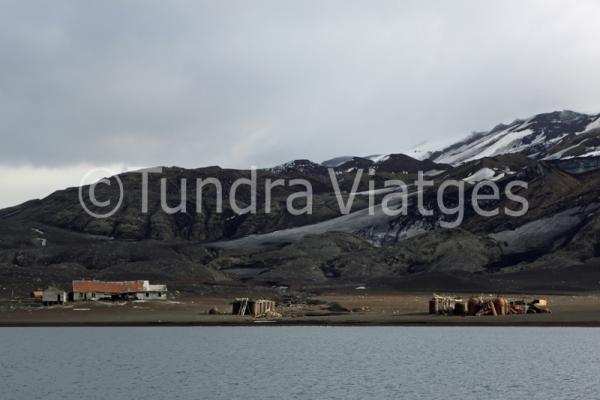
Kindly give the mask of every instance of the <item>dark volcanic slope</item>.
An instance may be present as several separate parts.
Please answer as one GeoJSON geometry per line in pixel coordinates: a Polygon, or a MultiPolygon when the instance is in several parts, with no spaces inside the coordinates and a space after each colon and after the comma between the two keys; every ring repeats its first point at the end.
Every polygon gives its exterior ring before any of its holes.
{"type": "MultiPolygon", "coordinates": [[[[250,234],[267,232],[316,222],[339,215],[337,201],[331,193],[331,186],[327,172],[304,175],[298,172],[276,173],[269,171],[258,171],[257,196],[256,203],[257,213],[239,215],[232,209],[229,199],[231,185],[237,178],[250,177],[250,171],[228,170],[213,167],[195,170],[187,170],[179,168],[165,168],[163,174],[151,174],[149,178],[148,213],[142,213],[141,174],[136,172],[119,175],[125,190],[123,205],[116,214],[106,219],[97,219],[88,215],[81,206],[78,199],[78,188],[73,188],[56,192],[43,200],[31,202],[0,212],[0,218],[4,215],[4,223],[34,222],[78,232],[121,239],[145,240],[149,239],[210,241],[244,236],[250,234]],[[293,216],[286,211],[285,201],[292,192],[303,191],[303,187],[279,186],[272,189],[271,213],[265,213],[265,179],[291,179],[302,176],[312,184],[316,204],[312,215],[293,216]],[[222,183],[223,211],[219,214],[216,208],[217,192],[214,185],[207,185],[203,190],[199,208],[196,182],[197,178],[217,178],[222,183]],[[182,180],[187,178],[185,211],[169,214],[163,211],[160,203],[162,178],[166,179],[167,204],[172,208],[181,204],[182,180]]],[[[111,186],[99,185],[97,191],[98,201],[111,200],[115,205],[119,196],[118,187],[113,177],[111,186]]],[[[251,204],[250,187],[245,185],[240,187],[236,195],[237,205],[242,208],[251,204]]],[[[342,189],[349,190],[354,176],[338,176],[342,189]]],[[[87,196],[87,186],[83,191],[86,201],[92,210],[100,213],[106,211],[92,207],[87,196]]],[[[355,207],[365,207],[365,199],[358,199],[355,207]]],[[[303,198],[293,204],[299,209],[304,205],[303,198]]]]}
{"type": "MultiPolygon", "coordinates": [[[[250,178],[251,172],[214,167],[197,169],[165,168],[163,174],[151,174],[149,180],[148,213],[142,212],[141,173],[120,174],[125,190],[122,209],[108,219],[91,218],[80,206],[77,187],[59,191],[42,200],[37,200],[0,211],[0,296],[14,290],[21,293],[55,283],[67,287],[70,280],[83,277],[105,279],[149,279],[169,283],[173,288],[202,292],[211,287],[292,285],[312,288],[363,284],[410,289],[523,290],[598,290],[600,257],[600,156],[598,117],[564,111],[541,115],[494,128],[434,154],[431,160],[418,160],[398,153],[374,158],[344,157],[319,164],[306,160],[296,160],[274,168],[257,171],[257,214],[236,214],[229,203],[229,191],[236,178],[250,178]],[[436,183],[422,192],[425,207],[434,213],[423,217],[416,208],[417,188],[410,186],[409,206],[406,215],[386,215],[379,203],[399,187],[383,188],[384,179],[400,179],[411,185],[420,170],[436,183]],[[266,180],[308,179],[314,191],[313,214],[293,216],[285,208],[286,197],[304,188],[285,185],[273,188],[272,213],[265,212],[266,180]],[[480,204],[486,210],[499,209],[497,215],[484,217],[475,213],[471,196],[476,183],[491,180],[499,186],[499,197],[480,204]],[[443,215],[437,205],[439,184],[450,179],[464,186],[464,198],[451,186],[442,195],[446,207],[464,206],[464,213],[443,215]],[[341,215],[327,168],[332,168],[346,199],[353,192],[354,202],[351,215],[341,215]],[[218,178],[223,185],[223,213],[216,212],[214,185],[205,186],[199,203],[195,179],[218,178]],[[516,188],[512,192],[526,199],[530,208],[526,214],[512,218],[505,210],[518,210],[523,205],[507,196],[507,185],[516,179],[527,183],[527,188],[516,188]],[[185,212],[168,213],[160,210],[161,178],[165,178],[168,206],[179,205],[182,189],[186,194],[185,212]],[[369,178],[376,184],[375,207],[369,211],[369,178]],[[364,173],[357,187],[353,188],[357,169],[375,169],[375,177],[364,173]],[[461,218],[457,229],[446,229],[442,226],[461,218]],[[589,280],[570,275],[570,271],[583,273],[589,280]],[[181,179],[188,179],[188,187],[182,187],[181,179]]],[[[118,199],[114,176],[112,186],[99,185],[98,200],[118,199]]],[[[237,198],[239,208],[251,204],[249,187],[241,186],[237,198]]],[[[293,204],[298,208],[306,204],[301,198],[293,204]]]]}
{"type": "MultiPolygon", "coordinates": [[[[411,206],[406,216],[386,216],[378,207],[371,216],[366,208],[368,195],[356,195],[356,212],[339,217],[336,201],[329,189],[328,176],[316,173],[308,176],[315,188],[315,215],[296,218],[283,212],[235,217],[230,209],[222,215],[210,211],[214,206],[209,197],[204,198],[205,215],[195,215],[195,200],[191,201],[187,213],[170,215],[159,210],[160,181],[152,177],[148,216],[139,213],[140,197],[126,194],[125,209],[106,220],[94,220],[81,210],[75,189],[58,192],[48,198],[0,211],[0,274],[5,290],[19,289],[20,293],[50,284],[68,285],[69,280],[83,277],[105,279],[148,279],[167,282],[174,288],[185,290],[204,290],[208,287],[291,285],[317,287],[363,284],[409,288],[429,287],[425,282],[437,282],[438,288],[476,288],[478,283],[487,288],[499,282],[518,288],[553,287],[583,289],[581,284],[534,282],[529,272],[551,268],[560,270],[595,265],[600,254],[600,171],[574,175],[561,170],[557,164],[516,155],[508,155],[473,161],[454,168],[450,167],[436,176],[437,181],[452,179],[462,182],[466,188],[464,221],[458,229],[442,229],[439,223],[453,220],[456,216],[443,217],[436,208],[437,187],[427,190],[424,195],[425,207],[434,210],[434,216],[422,217],[411,206]],[[500,199],[484,204],[486,209],[519,208],[504,193],[505,185],[513,179],[525,180],[530,186],[518,193],[529,201],[530,211],[520,218],[508,217],[504,212],[486,219],[473,212],[470,195],[479,175],[496,180],[501,190],[500,199]],[[522,276],[529,281],[519,282],[514,276],[522,276]]],[[[177,204],[181,178],[218,174],[225,184],[250,172],[210,168],[192,171],[172,168],[166,170],[170,206],[177,204]]],[[[259,171],[260,180],[267,178],[305,176],[303,171],[259,171]]],[[[138,173],[121,175],[125,187],[133,188],[140,184],[138,173]]],[[[443,198],[448,207],[458,204],[457,191],[448,190],[443,198]]],[[[409,180],[414,175],[378,171],[377,180],[389,176],[409,180]]],[[[355,175],[338,174],[348,191],[355,175]]],[[[280,199],[291,192],[284,186],[275,198],[280,199]]],[[[564,273],[549,275],[564,278],[564,273]]],[[[360,189],[367,189],[364,180],[360,189]]],[[[597,284],[590,281],[590,290],[597,284]]]]}
{"type": "Polygon", "coordinates": [[[424,160],[418,160],[403,154],[391,154],[374,164],[375,169],[382,172],[393,172],[416,173],[419,171],[425,172],[435,170],[446,170],[450,168],[450,165],[436,163],[428,159],[424,160]]]}
{"type": "MultiPolygon", "coordinates": [[[[179,168],[163,168],[162,174],[148,174],[148,212],[142,212],[142,176],[140,172],[132,172],[119,175],[124,187],[123,205],[115,215],[105,219],[94,218],[87,214],[80,204],[78,187],[56,192],[41,201],[32,201],[10,209],[0,211],[0,215],[7,223],[34,222],[67,229],[73,231],[121,239],[144,240],[148,239],[165,240],[181,239],[207,242],[275,231],[297,226],[312,224],[339,216],[340,211],[327,168],[307,160],[296,160],[271,169],[257,171],[257,184],[256,213],[236,213],[229,200],[232,183],[239,178],[251,178],[251,171],[224,169],[213,167],[190,170],[179,168]],[[301,186],[293,186],[288,182],[300,178],[307,180],[311,185],[314,197],[312,214],[292,215],[287,212],[286,200],[292,194],[306,189],[301,186]],[[217,178],[222,184],[223,211],[218,213],[216,205],[218,193],[214,185],[208,184],[202,189],[202,195],[198,196],[196,179],[217,178]],[[161,205],[161,179],[165,180],[166,202],[169,207],[176,207],[182,204],[182,191],[186,194],[185,210],[171,214],[164,212],[161,205]],[[266,212],[266,180],[274,181],[283,179],[286,184],[272,187],[270,212],[266,212]],[[182,187],[182,179],[187,181],[186,187],[182,187]]],[[[416,172],[419,166],[427,168],[444,168],[429,161],[422,162],[403,155],[394,155],[382,168],[375,177],[369,177],[365,171],[357,188],[358,192],[368,190],[368,180],[373,179],[380,188],[383,180],[416,172]]],[[[111,185],[98,185],[96,196],[100,202],[109,200],[115,205],[119,197],[119,188],[113,176],[111,185]]],[[[350,171],[338,170],[335,176],[342,192],[351,192],[357,175],[355,170],[350,171]]],[[[244,208],[252,204],[249,185],[241,185],[235,196],[238,207],[244,208]]],[[[357,195],[352,208],[358,210],[367,207],[367,198],[357,195]]],[[[82,192],[89,208],[98,213],[107,211],[92,207],[88,197],[88,186],[82,192]]],[[[305,199],[299,197],[293,205],[298,209],[306,205],[305,199]]]]}

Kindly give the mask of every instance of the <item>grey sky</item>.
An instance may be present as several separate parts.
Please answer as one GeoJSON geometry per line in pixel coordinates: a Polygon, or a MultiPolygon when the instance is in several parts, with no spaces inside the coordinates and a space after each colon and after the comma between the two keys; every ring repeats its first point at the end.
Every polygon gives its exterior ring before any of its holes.
{"type": "Polygon", "coordinates": [[[319,161],[339,155],[403,152],[423,141],[445,141],[519,117],[565,108],[586,112],[600,112],[599,82],[600,58],[600,1],[514,1],[492,2],[470,1],[203,1],[1,1],[0,30],[0,168],[65,168],[75,165],[175,165],[194,167],[217,164],[230,167],[269,166],[299,157],[319,161]]]}

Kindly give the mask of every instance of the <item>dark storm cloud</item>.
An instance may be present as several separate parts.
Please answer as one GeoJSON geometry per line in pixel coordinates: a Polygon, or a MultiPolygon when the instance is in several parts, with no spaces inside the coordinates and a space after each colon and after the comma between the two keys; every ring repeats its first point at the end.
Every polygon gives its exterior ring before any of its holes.
{"type": "Polygon", "coordinates": [[[459,1],[422,2],[274,1],[237,2],[87,1],[2,1],[0,20],[0,164],[7,166],[29,165],[57,167],[79,164],[179,165],[193,167],[215,164],[234,167],[267,166],[300,157],[319,161],[333,156],[405,151],[424,140],[437,141],[464,136],[473,130],[490,128],[497,123],[555,109],[600,112],[597,73],[600,62],[598,47],[600,8],[598,2],[515,1],[501,2],[459,1]]]}

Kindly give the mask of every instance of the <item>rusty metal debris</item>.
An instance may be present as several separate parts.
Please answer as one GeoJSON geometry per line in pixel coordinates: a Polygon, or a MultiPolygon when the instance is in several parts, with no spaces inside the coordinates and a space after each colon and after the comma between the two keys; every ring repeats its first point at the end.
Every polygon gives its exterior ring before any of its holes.
{"type": "Polygon", "coordinates": [[[523,299],[510,299],[506,297],[490,295],[472,296],[466,301],[461,297],[449,296],[433,295],[429,302],[429,314],[452,315],[461,315],[482,316],[487,315],[498,316],[516,314],[550,313],[547,299],[535,299],[529,302],[523,299]]]}

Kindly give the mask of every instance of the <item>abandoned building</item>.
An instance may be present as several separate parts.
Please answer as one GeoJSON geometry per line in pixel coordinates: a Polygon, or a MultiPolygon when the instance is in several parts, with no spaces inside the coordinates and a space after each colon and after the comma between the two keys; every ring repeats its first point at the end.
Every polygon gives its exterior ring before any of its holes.
{"type": "Polygon", "coordinates": [[[47,305],[63,304],[67,302],[67,292],[63,290],[53,287],[51,287],[43,291],[41,299],[42,300],[42,304],[47,305]]]}
{"type": "Polygon", "coordinates": [[[232,314],[235,315],[241,315],[239,316],[248,315],[257,316],[264,315],[271,312],[275,312],[275,302],[271,300],[260,299],[254,300],[246,298],[237,298],[233,303],[232,314]]]}
{"type": "Polygon", "coordinates": [[[73,282],[73,301],[98,300],[167,300],[167,286],[163,284],[150,284],[148,280],[126,281],[113,281],[113,282],[93,280],[79,280],[73,282]]]}
{"type": "Polygon", "coordinates": [[[548,301],[545,299],[535,299],[529,303],[523,299],[514,299],[510,300],[502,296],[474,296],[469,298],[468,301],[458,297],[448,296],[441,296],[434,294],[429,303],[429,314],[454,315],[464,316],[468,315],[473,316],[480,316],[487,315],[500,316],[516,314],[550,313],[548,306],[548,301]]]}

